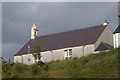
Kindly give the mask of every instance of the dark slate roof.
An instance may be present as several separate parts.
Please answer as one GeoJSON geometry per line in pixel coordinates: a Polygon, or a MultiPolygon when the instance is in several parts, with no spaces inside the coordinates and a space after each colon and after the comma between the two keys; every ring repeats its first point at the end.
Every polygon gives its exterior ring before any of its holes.
{"type": "Polygon", "coordinates": [[[96,48],[95,52],[96,51],[101,51],[108,50],[112,48],[113,48],[113,46],[103,42],[96,48]]]}
{"type": "Polygon", "coordinates": [[[75,30],[64,32],[53,34],[42,36],[40,36],[35,39],[28,41],[29,42],[25,44],[23,48],[19,49],[21,50],[17,52],[18,53],[14,55],[18,55],[27,54],[28,49],[27,49],[29,45],[33,50],[33,48],[35,45],[39,45],[41,49],[41,52],[45,51],[49,51],[59,49],[78,46],[89,44],[94,44],[97,40],[103,31],[106,27],[107,26],[99,25],[97,26],[92,27],[81,29],[75,30]]]}
{"type": "Polygon", "coordinates": [[[120,24],[114,32],[115,33],[120,33],[120,24]]]}

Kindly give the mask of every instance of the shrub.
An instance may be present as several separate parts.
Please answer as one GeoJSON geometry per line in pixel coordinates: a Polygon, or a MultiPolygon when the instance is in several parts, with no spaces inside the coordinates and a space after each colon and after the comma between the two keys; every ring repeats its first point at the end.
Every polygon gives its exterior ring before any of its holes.
{"type": "Polygon", "coordinates": [[[74,57],[73,60],[76,60],[77,58],[78,57],[74,57]]]}
{"type": "Polygon", "coordinates": [[[60,62],[60,60],[56,60],[56,62],[60,62]]]}
{"type": "Polygon", "coordinates": [[[32,66],[32,74],[36,75],[37,73],[38,75],[39,69],[38,65],[34,64],[32,66]]]}
{"type": "Polygon", "coordinates": [[[84,58],[82,62],[82,64],[85,64],[89,62],[88,58],[84,58]]]}
{"type": "Polygon", "coordinates": [[[39,60],[37,64],[40,66],[43,66],[44,64],[44,62],[40,61],[39,60]]]}
{"type": "Polygon", "coordinates": [[[48,71],[49,69],[48,65],[44,65],[44,67],[43,67],[45,71],[48,71]]]}
{"type": "Polygon", "coordinates": [[[15,62],[11,62],[9,58],[9,61],[2,61],[2,72],[3,74],[7,74],[10,75],[12,73],[10,73],[13,67],[14,63],[15,62]]]}
{"type": "Polygon", "coordinates": [[[32,68],[32,74],[36,75],[38,73],[38,69],[36,68],[32,68]]]}
{"type": "Polygon", "coordinates": [[[26,69],[27,71],[27,66],[23,64],[15,64],[13,68],[14,71],[15,69],[15,72],[21,73],[25,71],[26,69]]]}
{"type": "Polygon", "coordinates": [[[72,70],[73,68],[76,69],[77,69],[77,63],[73,61],[70,63],[72,63],[71,66],[72,70]]]}

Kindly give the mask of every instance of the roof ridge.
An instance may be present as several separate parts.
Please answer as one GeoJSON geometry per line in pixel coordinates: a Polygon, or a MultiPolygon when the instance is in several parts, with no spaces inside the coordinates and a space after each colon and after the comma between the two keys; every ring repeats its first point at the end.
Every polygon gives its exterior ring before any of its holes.
{"type": "Polygon", "coordinates": [[[54,35],[64,33],[70,32],[74,31],[87,29],[97,27],[102,25],[103,24],[99,25],[88,27],[78,29],[70,30],[62,32],[54,33],[45,35],[39,36],[38,35],[38,39],[40,37],[44,37],[50,35],[54,35]]]}

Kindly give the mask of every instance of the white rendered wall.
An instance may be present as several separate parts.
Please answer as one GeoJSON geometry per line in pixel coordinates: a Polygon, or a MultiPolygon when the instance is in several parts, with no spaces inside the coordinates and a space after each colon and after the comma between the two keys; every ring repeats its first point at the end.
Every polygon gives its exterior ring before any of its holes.
{"type": "Polygon", "coordinates": [[[94,53],[94,45],[93,44],[91,45],[86,45],[84,48],[84,50],[85,56],[90,54],[93,53],[94,53]]]}
{"type": "MultiPolygon", "coordinates": [[[[107,26],[98,39],[95,44],[95,49],[99,46],[101,42],[104,42],[110,45],[114,46],[113,41],[113,33],[109,26],[107,26]]],[[[102,27],[104,27],[103,25],[102,27]]]]}
{"type": "Polygon", "coordinates": [[[34,58],[32,54],[25,54],[27,55],[22,55],[23,57],[23,62],[24,64],[28,64],[29,65],[34,63],[34,58]],[[30,58],[30,61],[27,60],[30,58]]]}
{"type": "Polygon", "coordinates": [[[48,62],[52,61],[61,60],[65,59],[65,54],[64,50],[72,49],[72,57],[79,57],[83,56],[83,52],[85,57],[87,55],[88,55],[92,53],[94,53],[94,44],[90,44],[92,45],[85,45],[84,47],[82,46],[73,47],[60,49],[56,50],[49,51],[43,52],[41,52],[42,58],[40,59],[44,62],[48,62]]]}
{"type": "Polygon", "coordinates": [[[49,51],[44,51],[46,52],[41,52],[42,58],[41,56],[41,61],[45,62],[49,62],[52,61],[52,53],[49,51]]]}
{"type": "Polygon", "coordinates": [[[22,58],[19,54],[19,56],[14,56],[14,62],[17,63],[22,63],[22,58]]]}
{"type": "Polygon", "coordinates": [[[120,45],[120,33],[116,33],[112,35],[115,35],[113,36],[114,42],[114,48],[118,48],[120,45]]]}
{"type": "Polygon", "coordinates": [[[21,55],[15,56],[14,57],[14,62],[17,63],[21,63],[29,65],[34,63],[34,56],[33,58],[32,54],[25,54],[23,55],[19,56],[21,55]],[[30,58],[30,61],[27,60],[30,58]]]}
{"type": "Polygon", "coordinates": [[[118,33],[118,48],[120,45],[120,33],[118,33]]]}
{"type": "MultiPolygon", "coordinates": [[[[42,58],[41,56],[41,61],[45,62],[49,62],[58,60],[62,60],[65,59],[65,54],[64,50],[72,49],[72,57],[79,57],[83,56],[84,53],[84,56],[88,55],[92,53],[94,53],[94,44],[90,44],[92,45],[87,45],[74,47],[66,48],[55,50],[49,51],[41,52],[42,58]]],[[[34,63],[34,56],[33,58],[32,54],[24,54],[26,55],[18,56],[14,56],[14,61],[17,62],[21,62],[25,64],[28,64],[29,65],[34,63]],[[28,58],[30,58],[30,62],[29,63],[28,58]]]]}
{"type": "Polygon", "coordinates": [[[113,38],[114,48],[116,47],[116,44],[115,41],[116,43],[115,38],[115,34],[113,34],[113,38]]]}

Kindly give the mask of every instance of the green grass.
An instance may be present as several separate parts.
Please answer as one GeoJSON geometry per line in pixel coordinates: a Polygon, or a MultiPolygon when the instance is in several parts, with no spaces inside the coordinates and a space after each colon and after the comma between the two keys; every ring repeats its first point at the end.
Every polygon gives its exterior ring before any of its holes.
{"type": "Polygon", "coordinates": [[[9,63],[7,64],[3,63],[2,68],[2,77],[5,78],[117,78],[118,76],[118,53],[120,52],[120,48],[116,49],[113,49],[107,52],[102,52],[94,54],[93,54],[79,58],[69,59],[70,60],[54,61],[49,63],[45,63],[43,66],[39,66],[36,64],[30,65],[30,66],[22,64],[9,63]]]}

